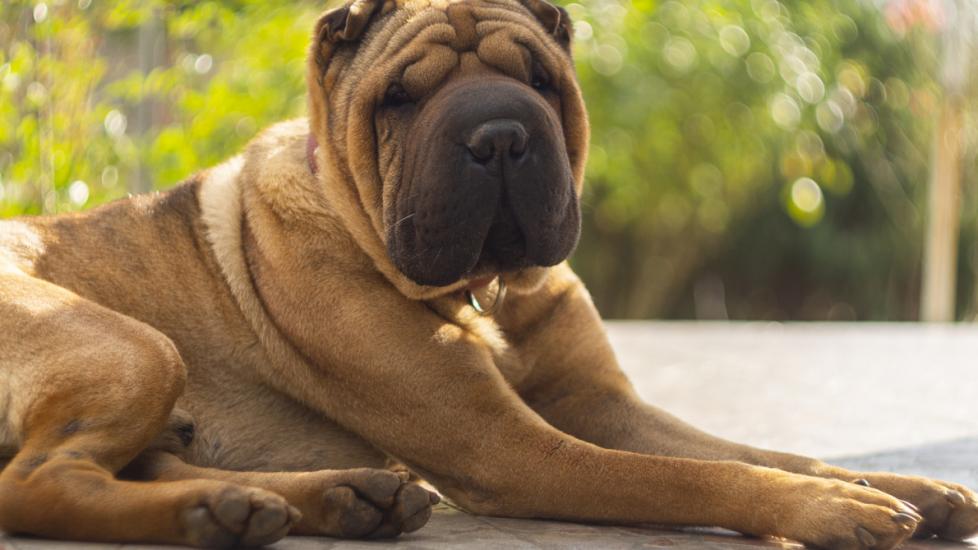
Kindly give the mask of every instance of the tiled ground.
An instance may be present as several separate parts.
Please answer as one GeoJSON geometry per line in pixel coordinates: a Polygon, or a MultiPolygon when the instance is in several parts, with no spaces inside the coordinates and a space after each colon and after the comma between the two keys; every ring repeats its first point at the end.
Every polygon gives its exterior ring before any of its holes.
{"type": "MultiPolygon", "coordinates": [[[[658,323],[610,323],[609,331],[623,363],[643,397],[715,433],[748,443],[828,458],[850,467],[930,475],[978,487],[978,326],[939,327],[912,325],[797,325],[658,323]]],[[[733,548],[791,546],[704,530],[677,532],[640,528],[604,527],[562,523],[473,517],[441,505],[426,528],[395,543],[342,541],[291,537],[274,546],[280,550],[316,550],[390,547],[440,549],[461,546],[513,549],[566,548],[733,548]]],[[[0,536],[0,550],[35,550],[47,547],[62,550],[108,549],[111,545],[69,544],[0,536]]],[[[919,549],[977,549],[977,539],[973,545],[927,542],[907,545],[919,549]]]]}

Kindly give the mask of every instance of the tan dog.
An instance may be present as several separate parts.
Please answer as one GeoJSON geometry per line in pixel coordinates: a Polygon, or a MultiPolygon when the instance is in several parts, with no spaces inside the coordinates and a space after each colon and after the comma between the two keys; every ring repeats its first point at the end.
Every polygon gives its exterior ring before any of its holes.
{"type": "Polygon", "coordinates": [[[978,496],[962,486],[919,478],[848,471],[806,458],[748,448],[707,436],[638,399],[619,369],[586,290],[563,261],[576,245],[588,128],[570,57],[570,24],[564,12],[541,0],[360,0],[325,15],[317,25],[309,63],[310,119],[277,125],[254,141],[243,154],[166,193],[127,199],[84,214],[0,222],[0,453],[8,463],[0,476],[0,527],[10,532],[71,539],[227,546],[268,544],[290,532],[352,537],[391,536],[423,526],[437,498],[399,474],[379,469],[394,457],[472,513],[603,522],[720,526],[751,534],[780,536],[830,548],[892,548],[915,532],[959,540],[978,532],[978,496]]]}

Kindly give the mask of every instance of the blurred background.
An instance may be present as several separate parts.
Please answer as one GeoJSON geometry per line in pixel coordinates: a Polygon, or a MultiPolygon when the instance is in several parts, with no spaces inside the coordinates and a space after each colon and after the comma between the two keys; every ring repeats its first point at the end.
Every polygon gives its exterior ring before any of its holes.
{"type": "MultiPolygon", "coordinates": [[[[575,58],[591,116],[593,138],[583,207],[586,232],[573,261],[605,317],[677,319],[975,321],[978,316],[978,82],[978,0],[587,0],[563,3],[576,22],[575,58]]],[[[169,188],[188,176],[235,153],[266,124],[305,114],[303,56],[321,1],[208,0],[204,1],[4,0],[0,14],[0,217],[79,210],[138,192],[169,188]]]]}

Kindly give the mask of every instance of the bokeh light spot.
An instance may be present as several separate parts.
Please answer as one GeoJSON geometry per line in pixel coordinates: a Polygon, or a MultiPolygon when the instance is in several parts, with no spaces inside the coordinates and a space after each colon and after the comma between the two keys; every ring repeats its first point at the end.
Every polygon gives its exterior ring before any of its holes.
{"type": "Polygon", "coordinates": [[[824,97],[825,91],[824,85],[821,79],[813,72],[807,72],[800,75],[795,82],[795,87],[800,97],[808,103],[813,104],[818,103],[824,97]]]}
{"type": "Polygon", "coordinates": [[[204,54],[197,57],[195,61],[193,66],[195,71],[199,74],[205,74],[209,72],[213,66],[213,59],[211,55],[207,54],[204,54]]]}
{"type": "Polygon", "coordinates": [[[724,183],[723,175],[717,167],[709,163],[701,163],[694,167],[689,174],[689,179],[691,187],[700,195],[707,198],[716,197],[722,195],[724,183]]]}
{"type": "Polygon", "coordinates": [[[776,70],[774,63],[768,55],[760,52],[754,52],[749,55],[745,61],[748,74],[755,81],[761,83],[766,83],[771,81],[775,74],[776,70]]]}
{"type": "Polygon", "coordinates": [[[595,71],[606,76],[612,76],[621,70],[623,63],[623,55],[617,48],[609,44],[602,44],[595,49],[591,59],[591,64],[595,71]]]}
{"type": "Polygon", "coordinates": [[[118,168],[113,165],[109,165],[102,170],[101,177],[102,184],[106,187],[111,188],[115,186],[118,182],[119,178],[118,168]]]}
{"type": "Polygon", "coordinates": [[[831,133],[836,133],[844,126],[845,118],[843,111],[835,101],[831,100],[827,100],[816,107],[815,115],[818,126],[824,131],[831,133]]]}
{"type": "Polygon", "coordinates": [[[824,213],[824,198],[820,187],[815,181],[808,177],[803,177],[794,181],[790,187],[789,202],[789,212],[795,221],[806,226],[813,225],[819,221],[824,213]]]}
{"type": "Polygon", "coordinates": [[[27,98],[30,103],[36,106],[40,106],[44,104],[48,98],[48,92],[46,87],[41,83],[36,81],[29,84],[26,91],[27,98]]]}
{"type": "Polygon", "coordinates": [[[739,57],[744,55],[750,49],[751,41],[749,36],[744,29],[736,25],[729,25],[722,28],[719,34],[719,38],[721,46],[725,51],[731,55],[739,57]]]}
{"type": "Polygon", "coordinates": [[[88,186],[83,180],[76,180],[69,185],[68,192],[69,200],[76,206],[80,207],[86,204],[89,198],[90,191],[88,186]]]}
{"type": "Polygon", "coordinates": [[[777,125],[785,129],[791,129],[797,126],[801,118],[801,111],[796,101],[785,93],[779,93],[774,96],[771,101],[770,108],[772,118],[777,125]]]}
{"type": "Polygon", "coordinates": [[[697,61],[697,52],[695,46],[688,40],[682,37],[673,37],[667,41],[663,49],[663,58],[674,69],[681,73],[685,73],[691,70],[695,65],[697,61]]]}
{"type": "Polygon", "coordinates": [[[108,135],[115,137],[121,137],[125,133],[127,126],[127,121],[126,116],[119,111],[112,109],[106,116],[104,120],[104,127],[108,135]]]}
{"type": "Polygon", "coordinates": [[[36,23],[42,23],[47,19],[48,15],[48,7],[46,3],[40,2],[34,6],[33,11],[33,18],[36,23]]]}
{"type": "Polygon", "coordinates": [[[593,27],[586,21],[579,20],[574,25],[574,38],[578,41],[585,41],[590,40],[593,36],[593,27]]]}
{"type": "Polygon", "coordinates": [[[862,72],[858,66],[850,62],[844,62],[841,69],[837,72],[837,81],[856,97],[863,97],[866,92],[866,83],[862,75],[862,72]]]}
{"type": "Polygon", "coordinates": [[[752,0],[751,5],[752,9],[756,15],[765,21],[771,21],[777,19],[781,14],[781,4],[776,0],[752,0]]]}

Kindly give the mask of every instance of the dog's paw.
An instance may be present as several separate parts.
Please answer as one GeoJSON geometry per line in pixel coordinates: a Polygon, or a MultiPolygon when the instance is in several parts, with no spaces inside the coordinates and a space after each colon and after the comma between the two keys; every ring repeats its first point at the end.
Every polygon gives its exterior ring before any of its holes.
{"type": "Polygon", "coordinates": [[[811,479],[795,483],[791,490],[793,497],[780,515],[775,534],[821,548],[851,550],[886,550],[896,547],[912,535],[922,518],[911,508],[896,498],[881,491],[842,481],[823,479],[811,479]]]}
{"type": "Polygon", "coordinates": [[[286,536],[291,528],[301,519],[301,514],[278,495],[261,489],[229,485],[210,494],[206,494],[181,512],[180,519],[187,543],[194,546],[209,548],[257,547],[273,543],[286,536]]]}
{"type": "Polygon", "coordinates": [[[863,474],[856,482],[876,488],[911,504],[924,519],[914,536],[923,537],[935,536],[951,540],[963,540],[978,534],[978,495],[966,487],[956,484],[914,476],[904,476],[886,473],[863,474]]]}
{"type": "Polygon", "coordinates": [[[319,520],[319,532],[326,535],[347,538],[389,538],[419,529],[426,524],[431,515],[431,507],[440,500],[437,495],[426,490],[416,483],[409,482],[406,472],[398,473],[384,470],[368,469],[357,469],[332,473],[326,480],[327,486],[323,491],[322,516],[319,520]]]}

